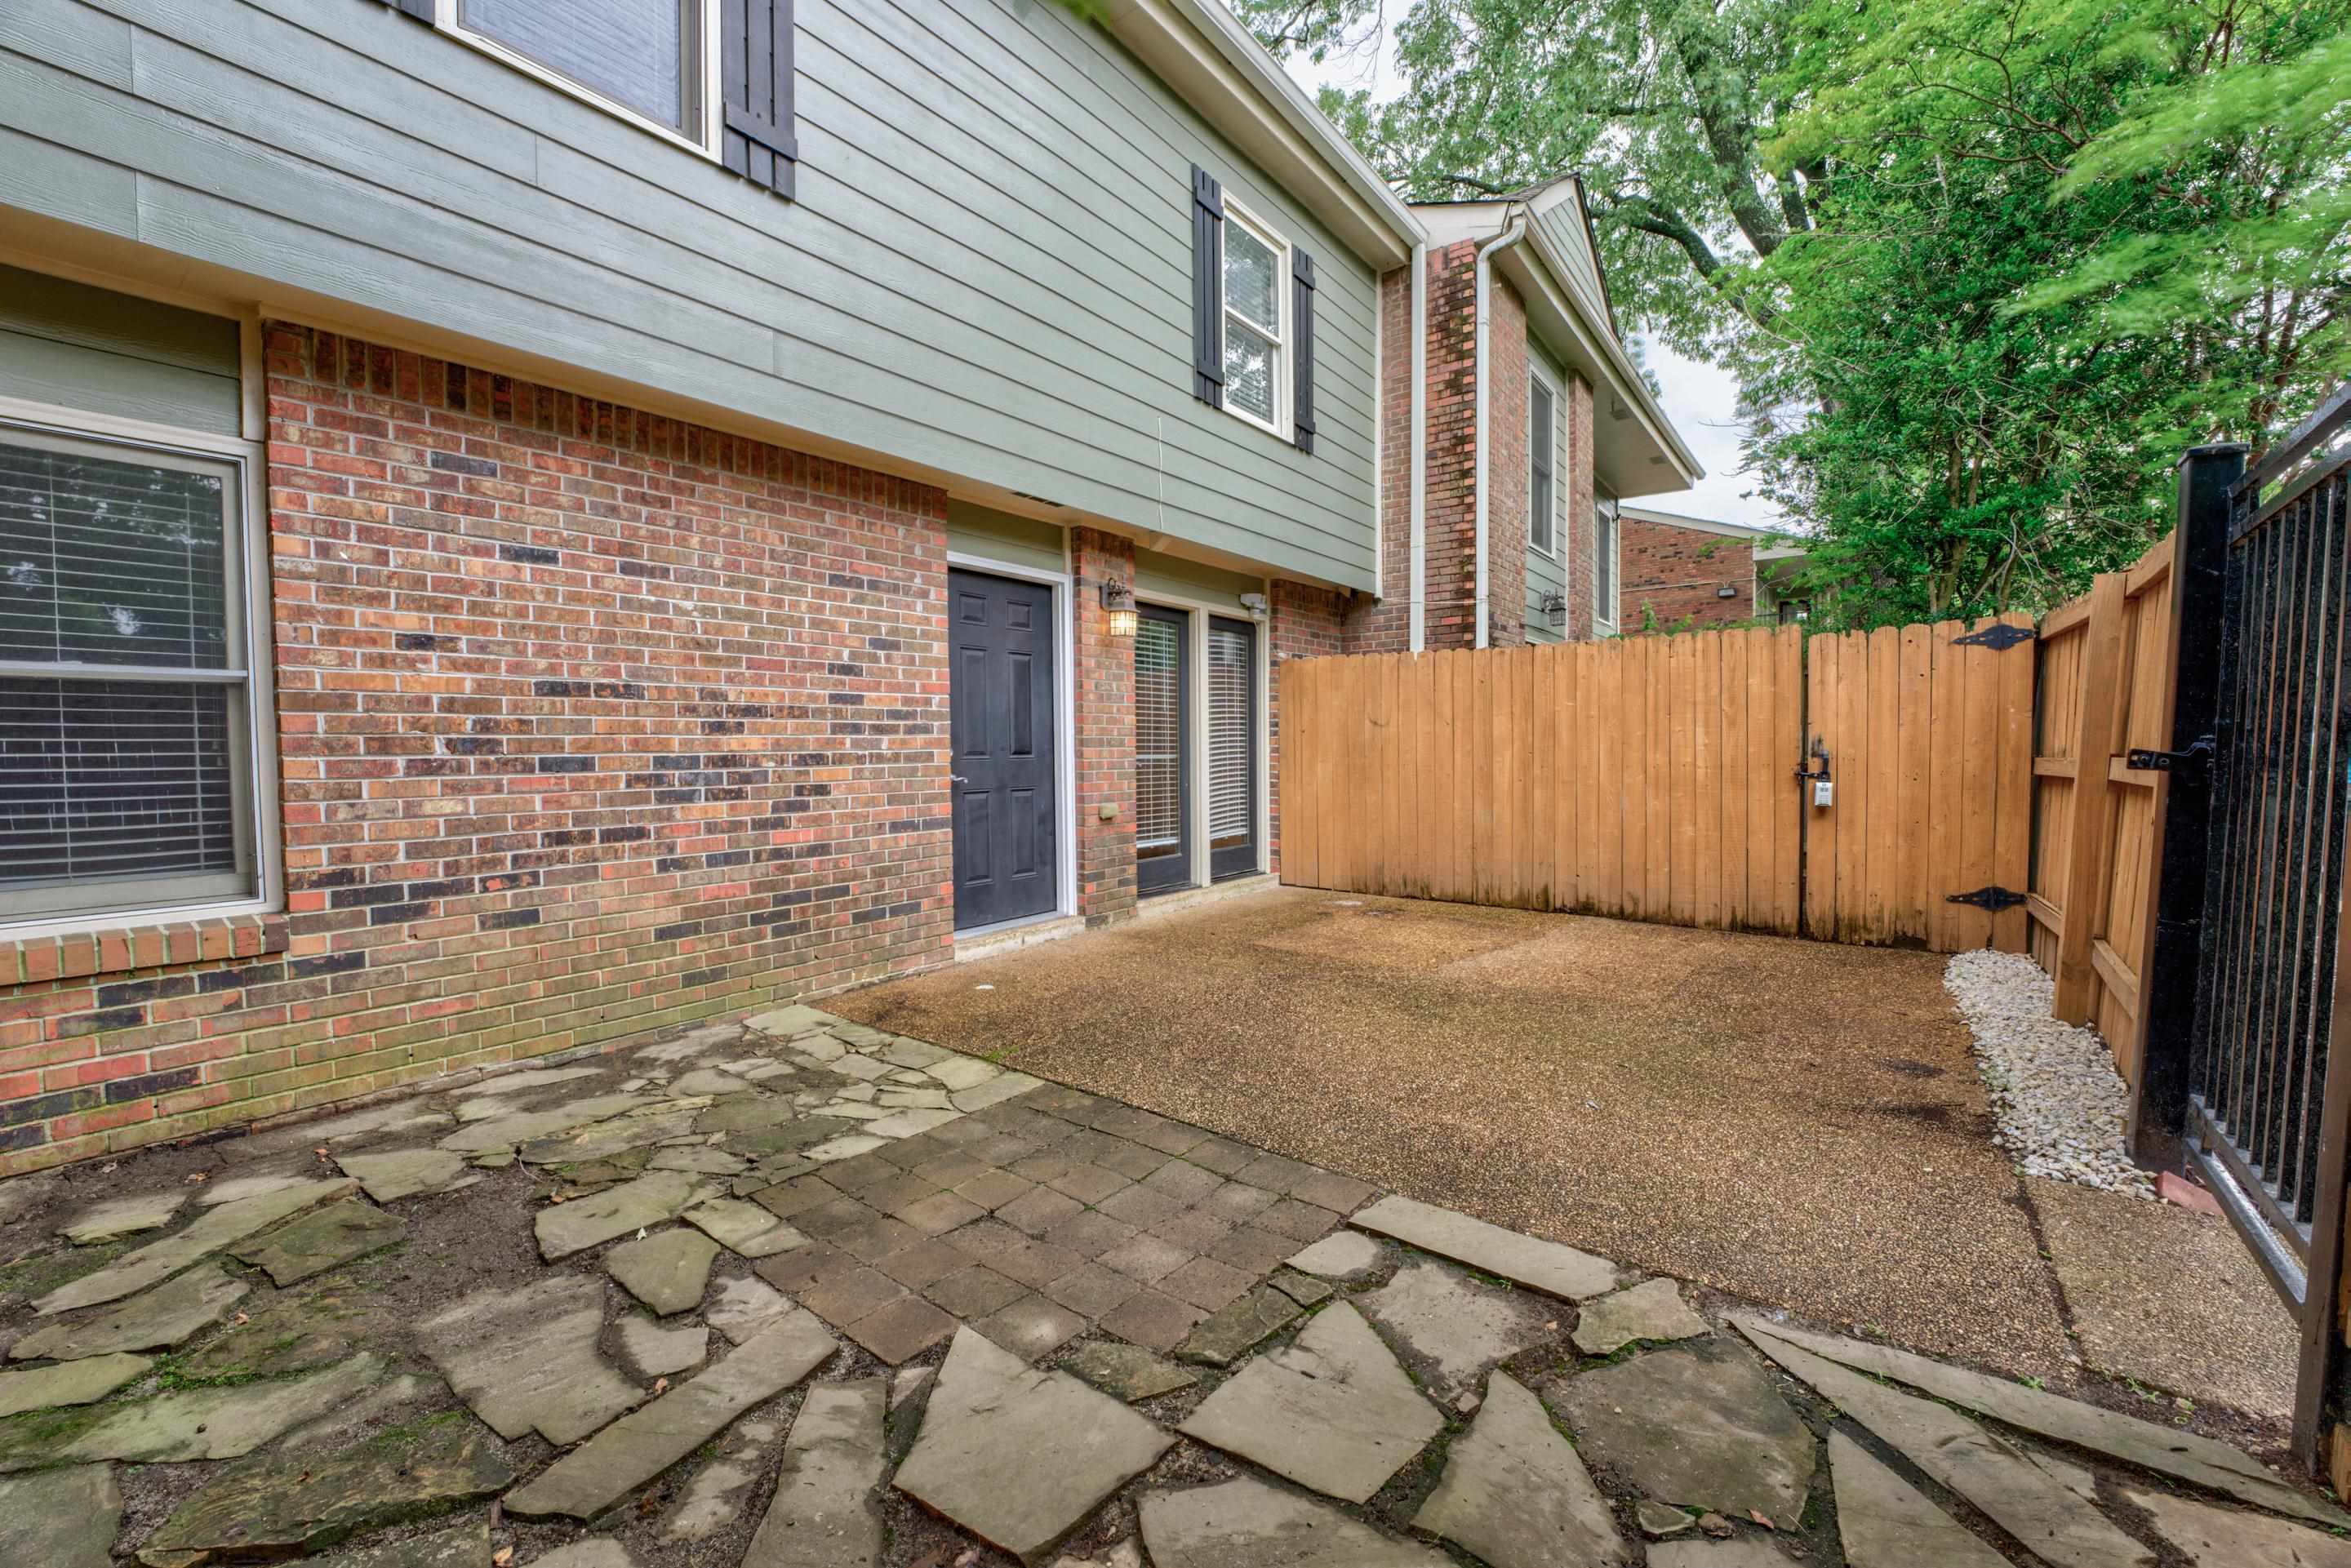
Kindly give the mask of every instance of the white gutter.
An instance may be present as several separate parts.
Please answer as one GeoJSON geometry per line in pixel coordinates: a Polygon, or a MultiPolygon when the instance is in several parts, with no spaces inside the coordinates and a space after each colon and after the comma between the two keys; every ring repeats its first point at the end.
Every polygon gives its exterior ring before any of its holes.
{"type": "Polygon", "coordinates": [[[1409,434],[1407,461],[1409,467],[1409,650],[1416,654],[1425,649],[1426,415],[1426,311],[1427,249],[1425,241],[1413,245],[1410,264],[1409,434]]]}
{"type": "Polygon", "coordinates": [[[1490,599],[1489,557],[1489,475],[1491,444],[1489,424],[1489,347],[1491,287],[1490,258],[1495,254],[1519,242],[1528,231],[1524,215],[1516,218],[1501,235],[1479,246],[1475,258],[1475,323],[1474,373],[1476,386],[1473,437],[1476,445],[1475,556],[1475,647],[1484,649],[1490,644],[1490,599]]]}

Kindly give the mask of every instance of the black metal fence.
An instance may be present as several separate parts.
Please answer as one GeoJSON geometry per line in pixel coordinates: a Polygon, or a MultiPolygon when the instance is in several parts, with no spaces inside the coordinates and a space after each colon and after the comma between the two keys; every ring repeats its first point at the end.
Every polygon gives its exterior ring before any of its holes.
{"type": "Polygon", "coordinates": [[[2218,573],[2203,612],[2184,608],[2174,752],[2158,760],[2174,772],[2156,959],[2193,978],[2192,1019],[2170,1100],[2192,1158],[2304,1327],[2298,1445],[2314,1458],[2322,1417],[2340,1419],[2335,1310],[2342,1253],[2346,1105],[2351,1105],[2351,1003],[2337,988],[2351,978],[2341,904],[2351,821],[2351,452],[2335,442],[2351,425],[2351,392],[2338,396],[2252,470],[2241,473],[2242,448],[2201,448],[2183,467],[2180,549],[2218,573]]]}

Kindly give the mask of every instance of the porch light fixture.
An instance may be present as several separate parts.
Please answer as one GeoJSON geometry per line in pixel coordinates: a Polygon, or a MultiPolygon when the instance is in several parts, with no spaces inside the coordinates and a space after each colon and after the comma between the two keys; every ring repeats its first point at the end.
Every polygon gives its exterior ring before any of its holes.
{"type": "Polygon", "coordinates": [[[1102,603],[1108,615],[1108,632],[1116,637],[1134,637],[1138,630],[1138,616],[1133,589],[1122,583],[1105,580],[1101,587],[1102,603]]]}
{"type": "Polygon", "coordinates": [[[1564,626],[1566,620],[1567,601],[1564,593],[1550,592],[1543,595],[1541,601],[1541,608],[1551,626],[1564,626]]]}

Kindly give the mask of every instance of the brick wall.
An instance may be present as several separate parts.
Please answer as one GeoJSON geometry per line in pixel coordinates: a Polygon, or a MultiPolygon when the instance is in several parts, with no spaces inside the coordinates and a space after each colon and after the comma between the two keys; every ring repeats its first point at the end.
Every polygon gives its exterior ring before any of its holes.
{"type": "Polygon", "coordinates": [[[287,910],[282,919],[4,952],[17,981],[0,1000],[0,1175],[355,1097],[453,1071],[537,1055],[913,970],[946,959],[952,925],[942,491],[471,369],[298,328],[268,329],[269,484],[287,910]]]}
{"type": "Polygon", "coordinates": [[[1491,278],[1488,368],[1493,379],[1488,400],[1490,452],[1487,480],[1491,487],[1488,511],[1489,642],[1497,648],[1525,643],[1526,573],[1531,483],[1529,420],[1531,377],[1527,316],[1522,300],[1505,277],[1491,278]]]}
{"type": "Polygon", "coordinates": [[[1742,622],[1754,616],[1752,542],[1747,539],[1628,517],[1623,519],[1621,629],[1629,633],[1643,630],[1651,613],[1659,630],[1742,622]],[[1734,590],[1731,598],[1719,596],[1723,586],[1734,590]]]}
{"type": "Polygon", "coordinates": [[[1377,483],[1382,598],[1360,596],[1350,607],[1345,622],[1346,647],[1350,653],[1403,652],[1410,647],[1410,486],[1412,453],[1409,386],[1411,338],[1409,268],[1388,273],[1380,282],[1382,380],[1380,471],[1377,483]]]}
{"type": "Polygon", "coordinates": [[[1564,537],[1567,552],[1565,562],[1569,616],[1565,633],[1569,641],[1587,640],[1595,634],[1597,531],[1595,504],[1593,389],[1582,376],[1571,373],[1562,392],[1566,406],[1567,444],[1565,477],[1569,511],[1564,537]]]}
{"type": "Polygon", "coordinates": [[[1321,657],[1360,651],[1350,645],[1345,622],[1345,594],[1278,578],[1273,581],[1268,631],[1270,670],[1268,710],[1270,745],[1269,791],[1270,867],[1278,876],[1280,867],[1281,682],[1284,665],[1292,659],[1321,657]]]}
{"type": "Polygon", "coordinates": [[[1428,252],[1426,443],[1426,466],[1424,498],[1425,580],[1427,598],[1424,620],[1426,646],[1432,649],[1471,647],[1475,641],[1475,245],[1466,241],[1428,252]]]}
{"type": "Polygon", "coordinates": [[[1092,925],[1134,914],[1136,903],[1134,638],[1111,635],[1101,593],[1104,581],[1132,589],[1134,579],[1134,545],[1125,538],[1079,527],[1071,531],[1070,547],[1073,575],[1076,755],[1075,804],[1079,843],[1077,868],[1080,914],[1092,925]],[[1111,821],[1101,818],[1103,806],[1113,809],[1111,821]]]}

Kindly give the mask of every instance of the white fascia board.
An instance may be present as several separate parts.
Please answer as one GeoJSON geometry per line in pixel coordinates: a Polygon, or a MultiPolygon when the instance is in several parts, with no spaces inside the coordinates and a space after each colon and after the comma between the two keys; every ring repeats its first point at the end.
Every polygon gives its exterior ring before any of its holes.
{"type": "Polygon", "coordinates": [[[1425,236],[1418,220],[1220,0],[1105,0],[1102,20],[1110,32],[1369,265],[1384,271],[1407,263],[1412,246],[1425,236]]]}
{"type": "Polygon", "coordinates": [[[1714,535],[1751,539],[1773,536],[1778,530],[1695,517],[1625,504],[1619,508],[1620,514],[1625,518],[1714,535]]]}

